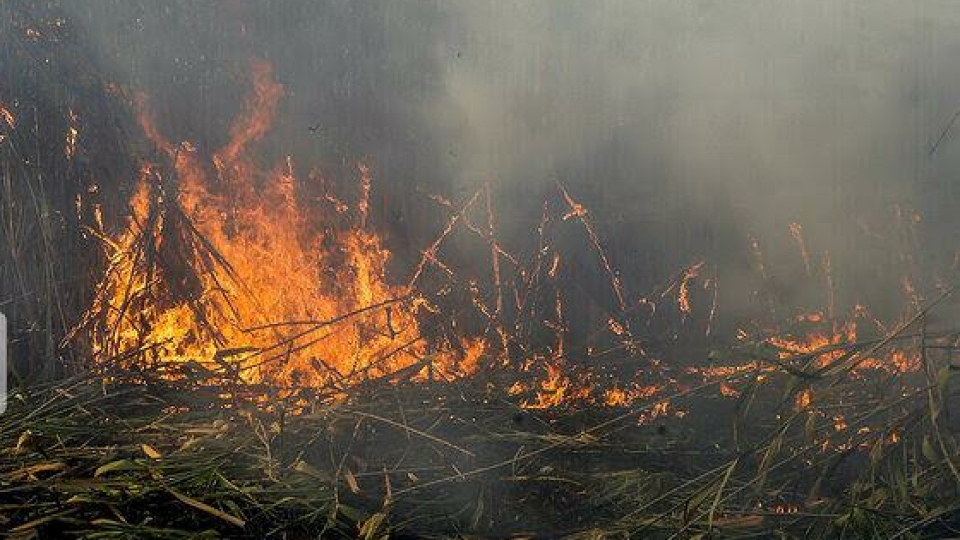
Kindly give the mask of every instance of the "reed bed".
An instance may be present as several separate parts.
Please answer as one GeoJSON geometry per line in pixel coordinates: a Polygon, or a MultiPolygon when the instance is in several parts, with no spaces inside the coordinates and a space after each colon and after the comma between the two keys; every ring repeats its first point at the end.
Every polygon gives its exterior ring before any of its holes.
{"type": "MultiPolygon", "coordinates": [[[[0,96],[23,120],[0,125],[0,307],[12,317],[18,355],[9,410],[0,417],[0,530],[12,538],[556,538],[939,538],[960,535],[960,459],[954,358],[958,333],[928,328],[927,320],[950,290],[885,334],[789,357],[759,338],[722,346],[655,337],[677,331],[603,334],[610,371],[648,376],[663,388],[624,407],[569,401],[540,411],[519,406],[531,396],[507,392],[514,381],[529,382],[537,376],[512,366],[456,381],[371,380],[333,398],[322,390],[241,385],[184,364],[175,378],[162,369],[129,373],[64,346],[63,340],[89,306],[101,261],[96,240],[88,232],[93,209],[103,209],[108,221],[122,216],[128,194],[124,184],[136,175],[127,133],[110,119],[123,112],[73,40],[23,37],[52,18],[57,2],[40,2],[40,7],[0,4],[0,42],[8,59],[0,68],[4,81],[22,81],[0,96]],[[84,104],[86,139],[99,142],[80,149],[83,161],[61,147],[71,121],[70,101],[84,104]],[[888,358],[892,347],[910,351],[918,364],[908,372],[867,367],[871,359],[888,358]],[[74,207],[79,194],[91,200],[81,215],[74,207]]],[[[657,329],[639,315],[649,304],[630,306],[586,210],[560,185],[560,198],[542,218],[531,261],[509,255],[497,240],[489,190],[482,213],[452,204],[445,236],[456,224],[491,254],[492,283],[484,296],[500,300],[512,271],[521,303],[513,313],[492,308],[480,328],[516,328],[512,343],[542,349],[543,322],[560,293],[552,275],[560,260],[555,240],[568,234],[557,223],[582,228],[588,245],[575,254],[594,253],[617,305],[597,318],[606,333],[610,321],[657,329]]],[[[682,290],[692,267],[646,297],[655,300],[682,290]]],[[[472,303],[469,290],[450,300],[458,308],[472,303]]],[[[661,316],[679,321],[690,315],[681,309],[661,316]]]]}

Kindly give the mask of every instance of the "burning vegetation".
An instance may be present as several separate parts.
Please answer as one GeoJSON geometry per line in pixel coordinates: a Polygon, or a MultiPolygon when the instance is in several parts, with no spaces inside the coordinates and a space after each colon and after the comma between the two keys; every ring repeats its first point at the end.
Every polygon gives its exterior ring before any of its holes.
{"type": "MultiPolygon", "coordinates": [[[[268,132],[283,90],[272,78],[270,65],[260,62],[252,65],[253,94],[230,130],[230,141],[207,161],[189,142],[175,144],[165,140],[154,125],[145,98],[141,98],[140,124],[171,166],[169,180],[160,166],[144,165],[136,187],[128,226],[118,237],[103,236],[109,250],[107,271],[84,322],[94,358],[107,369],[118,367],[175,377],[190,367],[234,378],[241,383],[264,383],[280,387],[297,386],[329,387],[339,392],[364,381],[380,379],[405,370],[412,379],[459,377],[476,371],[482,344],[466,340],[454,347],[425,340],[417,316],[431,309],[428,300],[410,287],[390,284],[385,273],[390,255],[379,235],[367,228],[372,173],[366,165],[358,163],[357,200],[349,204],[326,192],[321,200],[307,205],[299,192],[301,184],[291,158],[267,171],[259,169],[248,148],[268,132]]],[[[323,182],[322,177],[310,176],[309,182],[323,182]]]]}
{"type": "MultiPolygon", "coordinates": [[[[698,257],[653,289],[638,295],[620,272],[593,210],[562,182],[544,201],[526,242],[505,242],[491,184],[461,198],[429,193],[424,203],[443,215],[432,241],[396,262],[372,204],[381,172],[368,162],[354,161],[348,178],[299,170],[293,155],[265,166],[259,146],[274,127],[285,93],[269,62],[257,60],[246,69],[249,92],[220,147],[208,152],[195,142],[171,140],[158,126],[148,96],[110,86],[109,99],[127,102],[154,154],[138,163],[131,196],[112,216],[98,183],[90,181],[69,200],[77,231],[103,251],[101,259],[90,262],[92,291],[74,321],[63,315],[63,341],[45,352],[79,350],[80,366],[50,382],[19,384],[0,423],[0,526],[17,538],[69,535],[88,538],[420,538],[925,538],[951,534],[960,524],[960,466],[952,384],[960,332],[935,317],[948,305],[954,285],[918,264],[910,250],[897,244],[902,301],[894,316],[879,316],[866,304],[840,302],[830,255],[805,238],[802,223],[790,223],[782,233],[796,253],[796,275],[814,299],[790,304],[777,293],[777,275],[757,236],[743,237],[755,314],[722,321],[721,274],[715,261],[698,257]],[[606,290],[586,296],[569,267],[588,268],[606,290]],[[464,267],[453,246],[470,246],[485,264],[464,267]]],[[[87,136],[87,112],[74,103],[45,139],[55,140],[59,165],[83,162],[95,140],[87,136]]],[[[0,78],[0,158],[11,164],[20,158],[17,148],[40,131],[27,132],[16,102],[5,101],[0,78]]],[[[18,254],[14,183],[4,175],[5,254],[18,254]]],[[[920,218],[899,208],[886,225],[908,239],[920,218]]],[[[55,32],[28,26],[19,29],[33,43],[55,32]]]]}

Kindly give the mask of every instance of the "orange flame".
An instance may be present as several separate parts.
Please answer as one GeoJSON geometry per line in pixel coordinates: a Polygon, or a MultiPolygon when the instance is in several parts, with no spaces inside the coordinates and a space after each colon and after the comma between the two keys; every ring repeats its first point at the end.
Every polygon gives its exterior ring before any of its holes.
{"type": "Polygon", "coordinates": [[[386,270],[390,255],[380,236],[366,229],[371,170],[360,164],[361,195],[353,222],[343,225],[336,211],[318,211],[303,202],[292,161],[263,172],[250,156],[249,148],[268,132],[284,89],[273,79],[269,64],[256,63],[252,70],[254,90],[244,113],[231,125],[228,142],[213,155],[211,170],[190,143],[173,144],[165,139],[144,109],[140,114],[143,131],[172,160],[178,183],[173,190],[155,167],[145,166],[131,203],[133,214],[126,229],[110,241],[110,262],[87,320],[93,320],[91,339],[95,358],[138,367],[162,369],[194,363],[207,370],[249,382],[344,388],[365,380],[397,376],[420,380],[435,376],[449,379],[476,371],[484,347],[477,341],[430,347],[423,336],[418,315],[428,302],[413,288],[389,283],[386,270]]]}

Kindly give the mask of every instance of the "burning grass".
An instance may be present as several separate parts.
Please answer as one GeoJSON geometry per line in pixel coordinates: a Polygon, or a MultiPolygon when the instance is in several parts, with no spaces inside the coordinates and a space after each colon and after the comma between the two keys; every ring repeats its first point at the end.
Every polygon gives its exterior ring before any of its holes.
{"type": "Polygon", "coordinates": [[[283,88],[272,79],[269,64],[259,62],[252,65],[253,92],[247,105],[230,130],[229,141],[206,162],[191,144],[168,142],[154,125],[145,97],[138,98],[141,126],[172,167],[175,181],[171,184],[160,167],[145,165],[131,204],[132,212],[126,229],[116,237],[100,231],[108,250],[109,263],[94,301],[81,326],[96,361],[154,372],[172,365],[194,362],[206,369],[230,373],[241,382],[344,387],[411,368],[430,354],[432,368],[449,378],[473,372],[483,345],[476,341],[460,340],[452,347],[423,339],[418,316],[432,307],[411,287],[391,284],[385,274],[390,255],[379,236],[367,228],[371,176],[368,168],[360,163],[357,201],[350,205],[327,192],[319,203],[307,204],[291,160],[264,172],[250,157],[249,147],[270,128],[283,88]]]}
{"type": "Polygon", "coordinates": [[[782,537],[897,538],[939,537],[950,532],[958,520],[956,453],[946,405],[951,395],[949,365],[937,369],[950,338],[925,332],[919,320],[878,342],[835,347],[848,360],[878,354],[896,341],[922,341],[922,369],[912,374],[857,374],[851,360],[840,369],[801,374],[786,369],[778,355],[755,354],[770,347],[760,341],[723,352],[741,357],[750,368],[690,376],[668,395],[633,401],[628,407],[556,407],[534,411],[474,380],[452,383],[371,385],[342,401],[323,400],[313,390],[285,391],[259,386],[226,386],[199,377],[126,384],[88,377],[16,391],[9,411],[0,421],[0,521],[17,537],[69,535],[92,538],[340,537],[483,537],[646,538],[776,536],[782,537]],[[689,411],[682,417],[654,414],[664,403],[689,411]],[[736,389],[736,398],[719,394],[721,384],[736,389]]]}
{"type": "MultiPolygon", "coordinates": [[[[252,156],[252,146],[266,133],[283,92],[264,63],[251,68],[253,92],[222,147],[207,157],[188,142],[169,142],[152,123],[146,99],[139,99],[141,128],[159,151],[160,162],[142,166],[128,224],[118,232],[106,231],[99,209],[87,232],[103,241],[108,261],[91,306],[71,337],[88,354],[90,374],[56,383],[19,388],[0,424],[0,525],[19,537],[159,538],[268,537],[662,537],[938,537],[960,525],[956,428],[950,409],[957,335],[928,327],[928,319],[953,289],[944,285],[932,302],[922,302],[909,275],[903,278],[909,306],[897,323],[881,322],[860,305],[845,315],[837,304],[829,256],[817,257],[798,223],[790,226],[807,278],[825,284],[824,306],[794,314],[763,287],[756,295],[770,313],[725,344],[717,334],[718,290],[716,270],[697,260],[642,297],[631,292],[612,262],[590,212],[564,185],[545,204],[528,253],[516,253],[501,242],[489,185],[461,202],[432,196],[447,221],[404,280],[389,276],[386,241],[369,222],[372,170],[359,164],[351,196],[307,188],[318,176],[298,174],[292,158],[264,170],[252,156]],[[574,227],[608,286],[608,303],[592,302],[594,329],[572,328],[571,286],[563,274],[570,257],[557,244],[574,227]],[[442,256],[456,234],[489,255],[489,268],[463,273],[442,256]]],[[[751,239],[758,277],[766,287],[773,278],[757,239],[751,239]]],[[[66,159],[77,155],[77,128],[71,123],[65,142],[66,159]]]]}

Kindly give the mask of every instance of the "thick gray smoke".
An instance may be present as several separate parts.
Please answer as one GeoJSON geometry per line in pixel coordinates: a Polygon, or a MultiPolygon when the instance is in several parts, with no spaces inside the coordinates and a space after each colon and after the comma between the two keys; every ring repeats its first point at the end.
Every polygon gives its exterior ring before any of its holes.
{"type": "Polygon", "coordinates": [[[639,242],[655,247],[652,235],[664,234],[677,253],[688,244],[705,248],[698,236],[750,233],[782,246],[791,221],[803,224],[808,244],[838,252],[854,249],[863,239],[856,222],[893,218],[892,205],[918,205],[939,232],[955,231],[958,221],[943,209],[956,207],[956,190],[949,190],[950,163],[956,163],[960,148],[949,133],[933,156],[927,154],[959,104],[957,68],[950,60],[960,44],[955,28],[960,11],[946,3],[817,1],[733,2],[648,2],[631,0],[599,2],[519,2],[465,3],[455,13],[448,39],[458,56],[445,64],[446,98],[461,115],[459,136],[443,138],[458,145],[460,181],[469,186],[482,179],[498,178],[507,188],[558,179],[593,197],[598,215],[639,242]]]}
{"type": "Polygon", "coordinates": [[[100,0],[71,7],[94,52],[121,82],[152,93],[163,125],[172,135],[216,147],[246,90],[244,72],[248,56],[271,59],[288,94],[268,151],[273,157],[291,154],[304,166],[347,167],[358,156],[371,159],[384,200],[383,211],[399,239],[413,250],[439,225],[419,211],[418,188],[462,198],[487,181],[495,186],[505,235],[529,232],[541,200],[561,182],[590,207],[615,262],[638,290],[701,256],[728,266],[734,283],[751,266],[747,235],[756,236],[775,260],[794,251],[788,224],[801,223],[816,263],[829,250],[836,271],[853,289],[875,279],[891,248],[865,240],[864,225],[875,231],[894,221],[894,205],[920,209],[929,258],[950,260],[960,219],[953,179],[960,161],[960,128],[944,137],[933,155],[930,151],[960,104],[960,68],[950,60],[960,48],[960,8],[947,1],[895,0],[604,1],[526,0],[361,3],[342,0],[319,2],[139,2],[100,0]]]}

